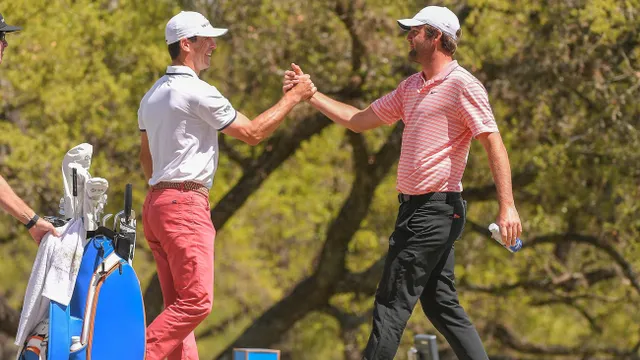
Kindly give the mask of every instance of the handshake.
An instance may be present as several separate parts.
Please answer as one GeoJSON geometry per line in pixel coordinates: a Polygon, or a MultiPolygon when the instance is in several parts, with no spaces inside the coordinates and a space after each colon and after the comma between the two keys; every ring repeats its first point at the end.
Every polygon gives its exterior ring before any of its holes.
{"type": "Polygon", "coordinates": [[[286,70],[283,81],[283,93],[289,96],[293,96],[297,102],[305,101],[311,99],[317,91],[317,89],[308,74],[304,74],[299,66],[292,62],[291,66],[292,70],[286,70]]]}

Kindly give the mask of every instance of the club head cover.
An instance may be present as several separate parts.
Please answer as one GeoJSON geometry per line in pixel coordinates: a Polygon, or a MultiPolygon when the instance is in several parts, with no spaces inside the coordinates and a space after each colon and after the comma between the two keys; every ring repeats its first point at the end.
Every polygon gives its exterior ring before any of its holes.
{"type": "Polygon", "coordinates": [[[94,177],[87,180],[85,184],[85,190],[83,208],[83,215],[85,230],[88,231],[95,231],[100,225],[100,218],[104,210],[104,208],[107,202],[107,192],[109,185],[107,179],[96,177],[94,177]]]}

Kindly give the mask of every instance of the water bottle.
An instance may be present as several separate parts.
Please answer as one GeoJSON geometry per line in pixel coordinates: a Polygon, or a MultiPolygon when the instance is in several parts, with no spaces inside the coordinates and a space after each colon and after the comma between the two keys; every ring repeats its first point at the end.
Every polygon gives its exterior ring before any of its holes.
{"type": "Polygon", "coordinates": [[[75,352],[83,348],[83,346],[81,342],[81,337],[79,336],[73,336],[72,335],[71,340],[70,352],[75,352]]]}
{"type": "Polygon", "coordinates": [[[408,352],[407,355],[407,360],[419,360],[418,357],[418,352],[416,348],[415,347],[411,347],[408,352]]]}
{"type": "Polygon", "coordinates": [[[518,251],[522,248],[522,242],[520,238],[517,238],[516,241],[515,245],[509,247],[505,245],[502,243],[502,239],[500,234],[500,230],[498,225],[494,223],[491,223],[488,228],[491,233],[491,237],[504,247],[509,251],[512,253],[514,253],[518,251]]]}

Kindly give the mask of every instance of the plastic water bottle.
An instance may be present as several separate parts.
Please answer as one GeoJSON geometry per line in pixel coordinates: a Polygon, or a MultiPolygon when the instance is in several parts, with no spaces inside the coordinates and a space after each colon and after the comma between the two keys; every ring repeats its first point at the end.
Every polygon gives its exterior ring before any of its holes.
{"type": "Polygon", "coordinates": [[[83,348],[81,341],[81,337],[79,336],[73,336],[72,335],[71,340],[70,352],[75,352],[83,348]]]}
{"type": "Polygon", "coordinates": [[[514,253],[518,251],[522,248],[522,242],[520,238],[517,238],[516,241],[515,245],[511,246],[510,247],[503,244],[501,236],[499,227],[497,224],[493,223],[491,224],[490,224],[488,229],[491,233],[491,237],[504,247],[509,251],[512,253],[514,253]]]}
{"type": "Polygon", "coordinates": [[[416,348],[415,347],[411,347],[408,352],[407,356],[407,360],[419,360],[418,357],[418,352],[416,348]]]}

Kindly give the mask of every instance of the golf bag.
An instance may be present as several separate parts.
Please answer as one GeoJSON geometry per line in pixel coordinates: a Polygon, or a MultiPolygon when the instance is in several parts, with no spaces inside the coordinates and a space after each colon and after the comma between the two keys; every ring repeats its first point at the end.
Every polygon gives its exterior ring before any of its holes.
{"type": "MultiPolygon", "coordinates": [[[[106,224],[111,215],[104,216],[101,226],[87,225],[88,217],[95,222],[96,212],[90,216],[84,215],[85,227],[92,230],[87,232],[87,241],[84,249],[70,303],[66,306],[56,301],[50,301],[48,316],[31,331],[18,356],[18,360],[143,360],[145,355],[145,313],[139,280],[132,266],[136,236],[136,225],[135,214],[132,210],[132,191],[131,184],[126,185],[124,210],[115,215],[112,228],[106,224]]],[[[73,204],[77,206],[83,201],[77,201],[77,170],[73,169],[73,204]]],[[[69,219],[48,217],[47,220],[58,226],[64,225],[69,219]]],[[[78,215],[78,209],[68,206],[67,213],[72,210],[78,215]]]]}

